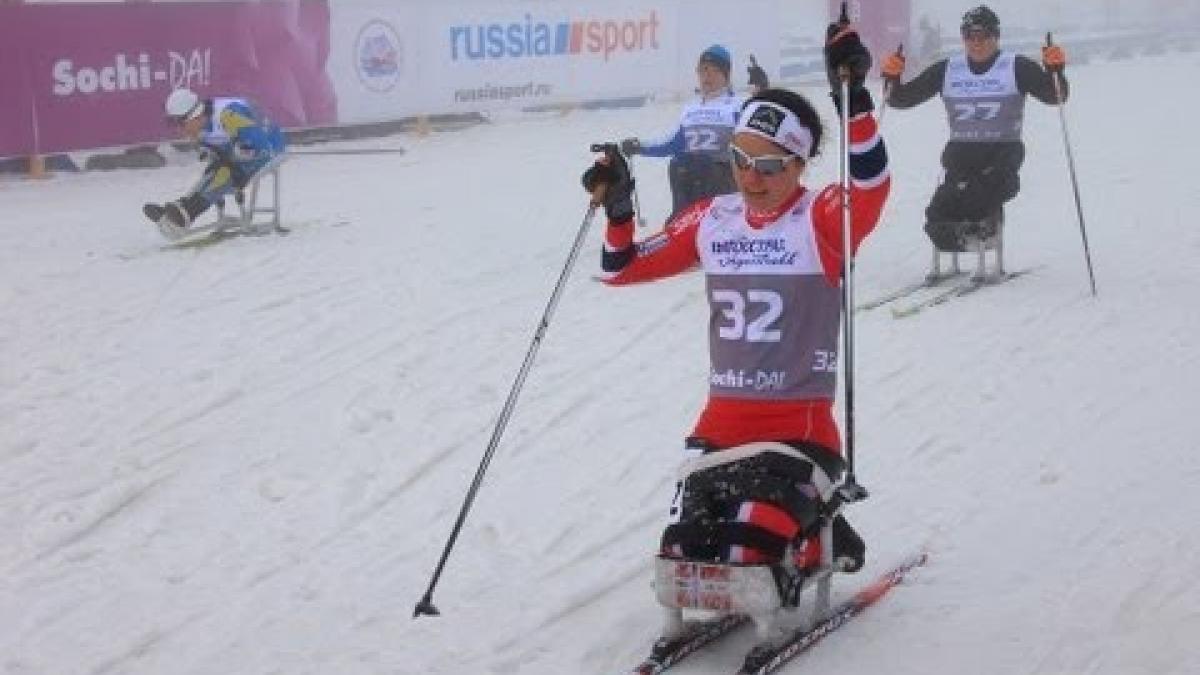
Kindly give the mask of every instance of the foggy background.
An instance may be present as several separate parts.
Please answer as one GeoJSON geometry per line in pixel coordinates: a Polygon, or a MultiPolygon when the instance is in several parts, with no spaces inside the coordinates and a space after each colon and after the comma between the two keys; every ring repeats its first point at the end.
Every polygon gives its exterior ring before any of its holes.
{"type": "MultiPolygon", "coordinates": [[[[1200,0],[1005,0],[988,4],[1001,18],[1002,28],[1009,26],[1040,30],[1061,30],[1069,28],[1095,28],[1158,25],[1180,29],[1194,29],[1200,25],[1200,0]]],[[[955,0],[911,0],[914,25],[924,16],[953,35],[964,11],[981,3],[955,0]]],[[[780,12],[790,28],[814,23],[820,25],[828,20],[826,0],[803,0],[799,2],[780,2],[780,12]]],[[[28,4],[60,2],[120,2],[124,0],[23,0],[28,4]]],[[[884,4],[888,0],[862,0],[870,7],[884,4]]],[[[330,0],[331,4],[351,3],[356,0],[330,0]]],[[[428,0],[398,0],[402,2],[424,2],[428,0]]],[[[15,0],[0,0],[0,4],[11,3],[15,0]]],[[[465,0],[439,0],[444,3],[465,0]]],[[[152,0],[160,3],[173,0],[152,0]]]]}
{"type": "MultiPolygon", "coordinates": [[[[1020,28],[1034,30],[1098,29],[1153,25],[1194,31],[1200,24],[1200,0],[1090,0],[1083,2],[1072,0],[1005,0],[987,4],[1001,19],[1002,39],[1006,28],[1020,28]]],[[[944,35],[953,36],[965,11],[982,3],[953,0],[912,0],[913,27],[925,16],[935,25],[940,24],[944,35]]],[[[781,11],[788,27],[802,26],[806,23],[822,24],[828,20],[826,3],[821,0],[810,0],[800,3],[781,3],[781,11]]]]}

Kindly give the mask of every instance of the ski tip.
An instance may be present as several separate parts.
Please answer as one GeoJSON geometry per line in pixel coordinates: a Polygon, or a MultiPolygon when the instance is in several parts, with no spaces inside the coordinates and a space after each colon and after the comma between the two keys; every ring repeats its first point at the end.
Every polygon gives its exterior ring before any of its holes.
{"type": "Polygon", "coordinates": [[[930,552],[926,549],[923,549],[911,555],[895,566],[887,576],[892,577],[894,583],[899,583],[903,581],[908,573],[914,571],[917,567],[922,567],[928,564],[930,559],[930,552]]]}
{"type": "Polygon", "coordinates": [[[930,551],[926,548],[922,548],[904,558],[892,568],[895,571],[906,572],[921,566],[925,566],[930,560],[930,551]]]}
{"type": "Polygon", "coordinates": [[[899,563],[873,582],[862,588],[855,596],[855,601],[863,606],[871,605],[888,592],[895,586],[902,583],[905,579],[907,574],[917,567],[925,565],[929,559],[928,551],[922,550],[899,563]]]}

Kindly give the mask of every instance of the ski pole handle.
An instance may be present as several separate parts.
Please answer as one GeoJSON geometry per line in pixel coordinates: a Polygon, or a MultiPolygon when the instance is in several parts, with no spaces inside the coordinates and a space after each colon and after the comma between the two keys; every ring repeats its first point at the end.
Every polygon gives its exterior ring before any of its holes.
{"type": "MultiPolygon", "coordinates": [[[[598,153],[603,153],[611,162],[613,157],[619,155],[620,152],[618,143],[608,142],[594,143],[590,145],[590,151],[598,153]]],[[[603,203],[607,187],[607,183],[599,183],[591,192],[591,205],[598,206],[603,203]]]]}
{"type": "MultiPolygon", "coordinates": [[[[878,124],[882,124],[883,119],[887,109],[888,99],[892,86],[892,79],[885,77],[883,79],[881,102],[876,116],[878,124]]],[[[898,45],[894,53],[898,56],[903,56],[904,45],[901,41],[898,45]]]]}
{"type": "MultiPolygon", "coordinates": [[[[1062,88],[1060,78],[1060,74],[1054,70],[1049,74],[1051,74],[1055,92],[1056,102],[1060,107],[1063,103],[1062,88]]],[[[1045,47],[1050,47],[1054,45],[1051,32],[1047,30],[1045,41],[1045,47]]]]}
{"type": "MultiPolygon", "coordinates": [[[[904,46],[901,41],[893,53],[895,56],[903,58],[904,54],[904,46]]],[[[891,82],[890,78],[883,77],[884,81],[884,89],[885,95],[890,86],[891,82]]],[[[886,102],[886,96],[885,98],[885,104],[886,102]]],[[[882,71],[881,76],[882,78],[882,71]]]]}

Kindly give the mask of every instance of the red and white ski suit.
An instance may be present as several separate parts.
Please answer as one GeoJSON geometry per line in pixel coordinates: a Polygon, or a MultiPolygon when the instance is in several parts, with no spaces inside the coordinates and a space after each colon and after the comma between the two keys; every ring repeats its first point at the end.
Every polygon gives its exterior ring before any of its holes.
{"type": "MultiPolygon", "coordinates": [[[[607,223],[603,256],[604,282],[616,286],[651,281],[679,274],[699,264],[705,273],[710,307],[710,395],[692,433],[721,449],[756,441],[810,442],[840,454],[841,440],[832,412],[839,347],[842,234],[840,186],[831,184],[817,194],[801,185],[785,203],[771,213],[749,213],[740,192],[702,200],[681,212],[659,233],[635,244],[633,221],[607,223]]],[[[869,113],[856,116],[850,123],[850,154],[852,237],[855,249],[877,224],[890,188],[887,154],[874,117],[869,113]]]]}

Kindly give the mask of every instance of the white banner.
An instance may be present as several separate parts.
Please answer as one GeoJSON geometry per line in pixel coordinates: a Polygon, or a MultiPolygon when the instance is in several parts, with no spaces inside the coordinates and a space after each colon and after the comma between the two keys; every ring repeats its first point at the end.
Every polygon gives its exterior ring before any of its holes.
{"type": "Polygon", "coordinates": [[[424,27],[423,10],[415,5],[397,6],[384,0],[364,0],[360,2],[335,3],[331,6],[330,51],[327,67],[337,98],[339,124],[349,124],[393,120],[430,112],[432,98],[426,96],[422,74],[421,33],[424,27]]]}
{"type": "Polygon", "coordinates": [[[649,1],[555,0],[505,0],[399,4],[393,0],[358,0],[332,4],[329,72],[337,93],[339,124],[392,120],[408,116],[607,100],[666,93],[690,93],[695,86],[695,65],[701,50],[717,42],[733,54],[732,77],[735,87],[743,88],[750,53],[770,73],[779,72],[779,0],[653,0],[649,1]]]}

